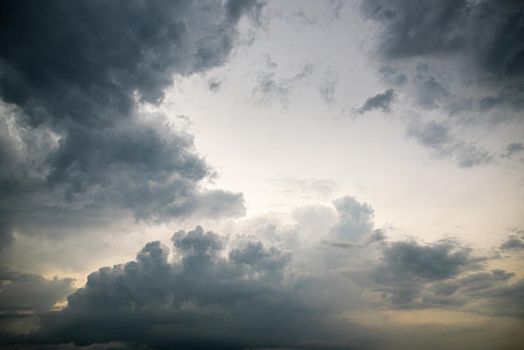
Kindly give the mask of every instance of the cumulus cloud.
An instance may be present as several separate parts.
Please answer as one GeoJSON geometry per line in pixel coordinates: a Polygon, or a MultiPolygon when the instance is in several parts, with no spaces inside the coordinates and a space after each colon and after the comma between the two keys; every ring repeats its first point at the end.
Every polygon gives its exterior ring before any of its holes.
{"type": "Polygon", "coordinates": [[[374,223],[374,209],[369,204],[360,202],[355,198],[350,196],[346,196],[337,199],[332,202],[339,215],[337,223],[332,227],[331,232],[334,236],[340,240],[357,241],[366,235],[373,233],[374,223]]]}
{"type": "Polygon", "coordinates": [[[68,297],[68,306],[62,311],[44,316],[44,327],[27,339],[42,342],[74,342],[80,344],[111,341],[133,342],[154,347],[206,348],[238,348],[246,346],[266,347],[291,345],[304,340],[303,335],[310,332],[312,337],[325,330],[321,313],[313,312],[314,308],[305,304],[299,294],[292,293],[292,286],[284,280],[284,274],[292,258],[291,254],[272,247],[267,247],[259,241],[246,242],[225,252],[226,240],[212,232],[205,232],[200,226],[190,231],[177,231],[172,238],[174,253],[173,259],[169,259],[169,249],[159,242],[148,243],[137,255],[136,259],[125,264],[103,268],[89,275],[86,285],[68,297]]]}
{"type": "MultiPolygon", "coordinates": [[[[477,256],[471,249],[451,239],[428,243],[411,240],[392,241],[386,238],[383,229],[375,229],[373,220],[374,210],[370,205],[348,196],[333,201],[332,216],[327,214],[322,227],[309,232],[307,216],[299,217],[293,226],[284,226],[275,221],[257,220],[245,234],[221,235],[198,226],[189,231],[176,231],[171,238],[171,249],[158,241],[147,243],[130,262],[104,268],[89,274],[86,285],[67,297],[67,307],[58,311],[47,312],[53,300],[42,302],[34,326],[6,334],[4,345],[73,344],[84,346],[97,343],[162,348],[215,348],[232,349],[246,347],[261,348],[272,347],[325,349],[351,346],[355,348],[380,348],[384,341],[394,339],[387,327],[374,329],[361,323],[358,311],[437,309],[472,312],[484,315],[498,315],[518,319],[524,317],[522,310],[522,281],[513,273],[498,269],[485,270],[485,258],[477,256]]],[[[64,281],[45,282],[62,286],[64,281]]]]}
{"type": "Polygon", "coordinates": [[[379,109],[386,113],[390,112],[391,105],[395,98],[395,94],[393,89],[389,89],[384,92],[376,95],[367,99],[363,105],[363,106],[358,109],[358,113],[363,114],[370,111],[374,110],[379,109]]]}
{"type": "Polygon", "coordinates": [[[167,124],[170,117],[139,112],[142,103],[158,104],[163,100],[163,90],[172,84],[173,75],[187,75],[207,70],[224,62],[235,43],[237,22],[244,14],[258,12],[262,6],[254,1],[201,2],[197,3],[162,1],[147,3],[139,1],[85,1],[66,3],[60,1],[32,4],[19,1],[6,1],[1,4],[2,19],[0,59],[1,132],[0,137],[1,190],[0,211],[6,221],[15,221],[14,225],[31,221],[31,214],[39,216],[60,215],[64,216],[85,215],[89,212],[108,213],[114,210],[129,210],[137,219],[160,220],[197,215],[214,217],[243,214],[243,195],[226,191],[205,189],[204,183],[213,178],[214,172],[194,148],[192,136],[175,125],[170,128],[167,124]]]}

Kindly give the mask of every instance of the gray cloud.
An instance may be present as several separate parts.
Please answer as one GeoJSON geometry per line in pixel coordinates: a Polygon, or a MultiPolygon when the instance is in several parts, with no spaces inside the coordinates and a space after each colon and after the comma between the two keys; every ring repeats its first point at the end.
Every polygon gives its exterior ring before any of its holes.
{"type": "Polygon", "coordinates": [[[524,145],[520,142],[511,142],[513,143],[509,143],[506,147],[505,153],[501,156],[504,158],[510,158],[516,154],[520,153],[520,152],[524,151],[524,145]]]}
{"type": "Polygon", "coordinates": [[[243,14],[259,11],[262,6],[254,1],[202,2],[197,3],[162,1],[147,3],[136,1],[119,1],[110,3],[95,0],[70,3],[61,1],[31,4],[21,1],[5,1],[0,4],[2,16],[0,60],[0,92],[2,100],[0,141],[1,191],[0,212],[6,221],[16,221],[13,225],[29,222],[31,214],[72,216],[99,211],[96,215],[122,209],[130,211],[136,218],[148,220],[163,220],[175,217],[236,215],[244,213],[242,194],[218,190],[205,190],[203,183],[214,176],[214,172],[194,148],[192,137],[183,131],[168,132],[166,116],[142,115],[137,108],[138,103],[158,104],[162,100],[164,89],[171,85],[173,74],[185,75],[203,71],[223,63],[234,45],[237,23],[243,14]]]}
{"type": "Polygon", "coordinates": [[[423,80],[418,87],[417,98],[418,104],[427,109],[431,109],[437,107],[440,101],[448,97],[449,93],[447,89],[440,83],[436,81],[434,77],[430,77],[423,80]]]}
{"type": "Polygon", "coordinates": [[[392,1],[375,0],[361,2],[362,15],[384,24],[384,30],[380,39],[380,51],[388,58],[406,58],[422,56],[444,55],[460,52],[466,55],[484,71],[511,79],[524,72],[524,47],[522,40],[524,33],[521,23],[524,13],[523,5],[517,1],[483,1],[475,2],[463,0],[459,1],[449,0],[436,2],[428,1],[392,1]]]}
{"type": "Polygon", "coordinates": [[[524,73],[524,30],[521,24],[524,17],[524,8],[519,1],[469,1],[465,0],[457,1],[450,0],[434,2],[428,1],[373,0],[362,1],[360,7],[363,17],[374,21],[382,25],[377,40],[377,53],[387,63],[379,71],[388,83],[400,82],[399,86],[408,81],[413,88],[407,93],[416,94],[416,103],[423,108],[440,108],[451,114],[455,114],[459,111],[469,111],[486,112],[496,108],[500,110],[493,118],[503,120],[509,118],[505,115],[508,110],[519,111],[524,105],[523,87],[521,78],[524,73]],[[478,94],[473,98],[467,93],[460,92],[460,82],[468,82],[464,89],[471,92],[474,86],[493,93],[486,95],[478,94]],[[426,79],[420,76],[420,67],[425,67],[426,79]],[[463,76],[453,82],[453,78],[458,75],[463,76]]]}
{"type": "MultiPolygon", "coordinates": [[[[394,85],[397,93],[405,99],[408,108],[428,110],[445,114],[453,124],[468,127],[485,123],[492,125],[521,118],[524,98],[524,88],[522,76],[524,72],[524,28],[522,24],[524,17],[524,7],[521,2],[488,0],[484,1],[455,0],[431,1],[372,0],[360,2],[360,11],[364,19],[372,21],[379,25],[373,48],[374,58],[378,58],[378,73],[387,85],[394,85]]],[[[455,140],[436,150],[434,145],[427,146],[436,154],[453,158],[459,166],[467,168],[482,164],[491,163],[493,156],[475,143],[461,141],[459,134],[455,140]]],[[[418,142],[424,146],[425,140],[418,142]]]]}
{"type": "Polygon", "coordinates": [[[341,240],[357,241],[366,235],[372,233],[374,228],[374,211],[372,207],[366,203],[358,202],[354,197],[346,196],[336,199],[333,203],[339,215],[338,222],[331,228],[331,233],[336,239],[341,240]]]}
{"type": "Polygon", "coordinates": [[[46,279],[39,275],[19,272],[3,268],[0,271],[0,319],[31,316],[37,313],[45,312],[55,305],[56,302],[70,294],[74,289],[72,284],[74,280],[66,278],[64,279],[55,278],[50,280],[46,279]]]}
{"type": "Polygon", "coordinates": [[[384,80],[385,80],[390,84],[398,86],[402,86],[406,84],[407,82],[407,78],[405,74],[394,68],[386,65],[379,68],[379,72],[384,80]]]}
{"type": "Polygon", "coordinates": [[[440,280],[455,276],[465,268],[469,268],[477,264],[476,260],[470,257],[471,249],[464,248],[452,241],[441,241],[433,245],[426,246],[413,242],[407,241],[395,243],[386,248],[384,252],[384,266],[387,270],[387,274],[381,276],[386,280],[393,278],[419,278],[427,280],[440,280]]]}
{"type": "Polygon", "coordinates": [[[468,168],[484,164],[488,164],[493,161],[493,156],[488,152],[474,143],[457,140],[450,132],[449,128],[445,124],[433,121],[425,122],[415,120],[409,123],[407,129],[407,135],[415,140],[424,147],[428,148],[433,155],[439,157],[449,157],[453,159],[459,167],[468,168]]]}
{"type": "Polygon", "coordinates": [[[512,236],[507,240],[501,244],[500,249],[505,250],[519,250],[524,249],[524,240],[516,236],[512,236]]]}
{"type": "MultiPolygon", "coordinates": [[[[158,241],[147,243],[131,261],[111,267],[104,267],[89,275],[85,286],[68,296],[68,306],[59,311],[35,313],[32,327],[20,332],[6,332],[3,342],[6,346],[74,343],[83,346],[96,343],[113,344],[127,344],[131,347],[196,349],[203,348],[235,349],[244,347],[263,348],[341,348],[374,349],[383,348],[382,342],[395,339],[383,329],[371,330],[348,319],[354,310],[443,309],[509,317],[515,319],[524,317],[522,306],[522,280],[515,280],[515,274],[498,269],[485,271],[485,258],[476,256],[472,250],[453,240],[443,240],[425,245],[414,240],[388,241],[383,230],[374,229],[373,208],[347,195],[333,202],[339,217],[332,218],[336,225],[312,232],[322,235],[307,243],[301,226],[281,227],[263,220],[253,227],[255,235],[221,236],[198,226],[190,231],[179,231],[173,234],[171,250],[158,241]]],[[[51,304],[47,303],[40,308],[45,311],[51,304]]]]}
{"type": "Polygon", "coordinates": [[[374,110],[379,109],[386,113],[390,112],[391,105],[395,98],[395,93],[393,89],[389,89],[384,92],[376,95],[367,99],[363,105],[363,106],[358,109],[358,113],[362,114],[374,110]]]}
{"type": "Polygon", "coordinates": [[[215,92],[219,90],[222,84],[222,82],[220,79],[216,78],[211,78],[213,79],[208,80],[208,87],[211,91],[215,92]]]}
{"type": "MultiPolygon", "coordinates": [[[[89,275],[86,285],[68,297],[68,306],[63,310],[42,316],[42,328],[25,338],[24,342],[49,343],[72,342],[85,345],[97,342],[128,342],[146,345],[156,348],[215,348],[234,349],[244,347],[272,347],[291,346],[312,340],[317,341],[328,333],[338,338],[336,328],[326,328],[329,322],[325,314],[311,305],[306,305],[293,285],[286,282],[283,277],[292,258],[291,254],[272,247],[267,247],[259,241],[245,241],[227,253],[224,248],[227,242],[215,233],[204,231],[200,226],[191,231],[179,231],[173,235],[174,256],[173,261],[169,261],[169,249],[158,242],[149,242],[137,255],[136,259],[125,264],[102,268],[89,275]]],[[[329,339],[320,339],[326,344],[330,344],[329,339]]]]}
{"type": "Polygon", "coordinates": [[[431,245],[422,245],[414,241],[405,241],[395,242],[384,247],[382,261],[371,274],[377,291],[381,292],[386,301],[395,307],[410,308],[416,305],[427,283],[446,280],[454,277],[464,272],[480,268],[479,259],[471,256],[471,250],[463,247],[454,241],[444,240],[431,245]]]}

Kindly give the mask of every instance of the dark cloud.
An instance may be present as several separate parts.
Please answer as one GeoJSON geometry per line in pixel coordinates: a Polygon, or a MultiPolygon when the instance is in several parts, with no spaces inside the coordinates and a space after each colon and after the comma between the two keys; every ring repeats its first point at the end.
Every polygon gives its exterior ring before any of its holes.
{"type": "Polygon", "coordinates": [[[381,292],[386,300],[396,307],[412,307],[422,291],[425,284],[431,282],[444,280],[455,277],[463,272],[479,268],[479,259],[471,256],[471,250],[463,247],[455,242],[449,241],[441,241],[431,245],[422,245],[414,241],[402,241],[392,243],[384,247],[382,261],[372,273],[372,278],[377,285],[376,289],[381,292]]]}
{"type": "Polygon", "coordinates": [[[362,114],[374,110],[379,109],[386,113],[390,112],[391,105],[395,98],[395,93],[393,89],[389,89],[384,92],[376,95],[367,99],[363,105],[363,106],[358,109],[358,113],[362,114]]]}
{"type": "Polygon", "coordinates": [[[435,308],[459,311],[460,310],[486,315],[524,318],[524,285],[522,279],[514,281],[516,274],[499,269],[484,271],[485,258],[473,256],[471,249],[466,248],[454,241],[444,240],[429,245],[425,245],[412,241],[402,241],[390,243],[382,246],[382,261],[369,272],[372,281],[369,288],[380,294],[381,298],[393,308],[402,309],[422,309],[435,308]]]}
{"type": "Polygon", "coordinates": [[[7,246],[11,244],[14,240],[14,238],[13,231],[11,226],[12,225],[7,222],[0,222],[0,252],[7,246]]]}
{"type": "Polygon", "coordinates": [[[478,263],[477,259],[472,259],[471,254],[471,250],[463,247],[452,241],[441,241],[431,245],[421,245],[413,241],[395,242],[384,250],[384,267],[386,270],[379,276],[385,280],[396,278],[405,279],[418,278],[426,280],[439,280],[449,278],[455,276],[466,268],[468,269],[478,263]]]}
{"type": "Polygon", "coordinates": [[[56,278],[48,280],[39,275],[19,272],[3,268],[0,271],[0,318],[19,317],[30,316],[39,313],[47,311],[53,307],[55,303],[69,295],[74,289],[73,284],[73,280],[68,278],[62,279],[56,278]]]}
{"type": "MultiPolygon", "coordinates": [[[[217,348],[221,349],[258,348],[307,348],[316,349],[337,348],[378,349],[385,336],[347,320],[355,308],[377,310],[375,295],[380,298],[379,309],[439,309],[471,312],[519,319],[524,317],[522,280],[515,280],[515,274],[499,269],[484,271],[484,258],[475,256],[471,250],[452,240],[443,240],[430,244],[422,244],[412,240],[387,242],[381,229],[368,232],[358,242],[318,240],[322,247],[339,249],[314,249],[296,260],[296,256],[304,253],[299,240],[292,242],[293,252],[267,244],[252,236],[224,237],[198,226],[190,231],[178,231],[172,235],[172,250],[157,241],[148,243],[138,253],[135,259],[123,264],[102,268],[88,276],[87,283],[67,298],[68,304],[63,310],[33,314],[34,324],[23,331],[5,331],[2,345],[27,347],[60,344],[119,346],[123,344],[132,348],[168,349],[174,347],[184,349],[217,348]]],[[[350,227],[371,229],[372,208],[349,196],[335,202],[340,213],[339,221],[350,227]]],[[[49,310],[54,299],[40,303],[39,310],[49,310]]],[[[61,285],[60,279],[53,284],[61,285]]]]}
{"type": "Polygon", "coordinates": [[[137,255],[136,259],[125,264],[102,268],[89,275],[86,285],[68,297],[68,306],[61,311],[42,315],[42,328],[22,339],[28,343],[73,343],[86,345],[98,342],[127,342],[146,345],[156,348],[180,348],[184,349],[203,348],[235,349],[245,347],[275,347],[290,346],[311,340],[318,341],[319,336],[325,337],[325,315],[312,305],[306,306],[299,294],[293,292],[293,285],[288,285],[282,277],[292,258],[290,254],[273,247],[268,247],[258,241],[245,241],[225,255],[226,240],[212,232],[205,232],[200,226],[191,231],[179,231],[173,235],[174,255],[173,262],[169,258],[169,249],[158,242],[148,243],[137,255]]]}
{"type": "Polygon", "coordinates": [[[524,16],[524,9],[520,1],[481,1],[475,2],[463,0],[427,1],[396,1],[373,0],[360,3],[363,15],[383,24],[384,30],[380,39],[380,50],[387,58],[404,58],[452,54],[458,52],[463,52],[482,69],[489,73],[501,75],[511,79],[510,75],[518,75],[524,73],[524,46],[523,42],[524,30],[522,23],[524,16]]]}
{"type": "Polygon", "coordinates": [[[516,236],[512,236],[507,240],[503,243],[501,244],[500,249],[505,250],[519,250],[524,249],[524,240],[516,236]]]}
{"type": "MultiPolygon", "coordinates": [[[[523,108],[523,86],[521,77],[524,72],[524,7],[520,1],[503,1],[489,0],[485,1],[449,0],[435,2],[431,1],[372,0],[361,2],[360,8],[363,16],[381,24],[381,31],[378,37],[377,51],[382,59],[387,62],[389,68],[379,70],[390,84],[395,77],[412,76],[413,92],[417,94],[416,103],[425,108],[442,108],[452,114],[458,111],[451,105],[462,104],[464,110],[469,110],[473,107],[478,107],[478,111],[487,111],[495,107],[506,107],[516,110],[523,108]],[[454,97],[459,99],[468,100],[465,96],[452,96],[448,83],[450,71],[452,75],[462,74],[461,82],[467,82],[466,89],[471,91],[472,86],[488,87],[494,92],[493,96],[478,98],[478,105],[448,101],[454,97]],[[429,79],[416,79],[421,65],[434,72],[444,79],[444,83],[430,76],[429,79]],[[433,66],[432,61],[440,63],[433,66]]],[[[505,119],[499,112],[498,119],[505,119]]],[[[458,87],[453,84],[453,91],[458,87]]]]}
{"type": "Polygon", "coordinates": [[[0,93],[2,98],[0,144],[0,188],[1,192],[0,211],[7,221],[28,222],[27,214],[34,212],[68,216],[70,212],[87,212],[96,208],[105,213],[121,209],[129,210],[137,219],[162,220],[174,217],[236,215],[243,213],[243,200],[241,194],[203,188],[203,182],[213,178],[214,172],[194,148],[192,137],[183,131],[170,130],[166,125],[168,117],[141,114],[137,107],[139,103],[157,104],[162,101],[164,90],[171,85],[175,74],[186,75],[207,70],[225,62],[236,38],[236,25],[243,14],[259,11],[262,6],[254,1],[203,2],[171,1],[142,2],[138,1],[86,1],[70,2],[57,0],[36,4],[23,1],[5,1],[1,3],[0,93]]]}

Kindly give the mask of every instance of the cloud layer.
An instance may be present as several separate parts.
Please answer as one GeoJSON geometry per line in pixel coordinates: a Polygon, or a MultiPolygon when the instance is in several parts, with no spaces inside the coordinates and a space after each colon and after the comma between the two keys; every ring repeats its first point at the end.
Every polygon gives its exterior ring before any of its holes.
{"type": "MultiPolygon", "coordinates": [[[[158,241],[147,243],[132,260],[124,264],[101,268],[89,275],[86,285],[67,297],[68,305],[60,311],[40,312],[38,327],[6,339],[6,343],[35,344],[73,343],[80,345],[115,342],[161,349],[176,346],[183,349],[214,348],[232,349],[248,347],[326,348],[353,347],[359,349],[379,349],[384,342],[397,339],[387,326],[372,326],[359,323],[358,311],[368,312],[436,309],[524,319],[522,294],[524,282],[512,273],[499,269],[487,269],[487,258],[476,255],[472,250],[453,240],[448,239],[427,244],[412,239],[392,241],[386,238],[383,231],[374,228],[373,218],[374,210],[368,205],[348,196],[335,200],[332,207],[323,208],[335,220],[322,229],[315,230],[315,236],[309,236],[307,220],[299,219],[291,231],[276,222],[271,227],[262,221],[251,227],[256,233],[227,236],[204,230],[200,225],[189,231],[176,231],[171,238],[171,249],[158,241]]],[[[50,286],[68,283],[54,280],[50,286]]]]}

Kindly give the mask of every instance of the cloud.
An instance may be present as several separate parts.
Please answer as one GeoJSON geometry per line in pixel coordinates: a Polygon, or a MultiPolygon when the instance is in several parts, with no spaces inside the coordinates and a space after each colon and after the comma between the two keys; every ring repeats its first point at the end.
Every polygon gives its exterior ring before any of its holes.
{"type": "MultiPolygon", "coordinates": [[[[493,155],[475,143],[462,141],[460,134],[464,129],[481,125],[485,127],[517,120],[522,121],[522,109],[524,105],[524,86],[522,77],[524,73],[524,31],[522,24],[524,17],[524,8],[519,1],[479,1],[459,0],[430,1],[373,0],[360,2],[360,12],[363,18],[374,23],[376,31],[370,47],[370,53],[376,62],[379,75],[387,86],[394,86],[396,91],[403,99],[403,107],[419,115],[438,114],[449,121],[447,128],[454,131],[456,139],[440,146],[438,150],[432,144],[433,153],[453,158],[460,167],[467,168],[482,164],[493,163],[493,155]]],[[[492,129],[486,129],[485,134],[490,133],[492,129]]],[[[412,136],[418,132],[408,131],[412,136]]]]}
{"type": "Polygon", "coordinates": [[[0,271],[0,319],[32,316],[49,310],[59,301],[74,291],[73,280],[68,278],[61,279],[56,277],[50,280],[39,275],[19,272],[3,268],[0,271]]]}
{"type": "Polygon", "coordinates": [[[211,91],[215,92],[219,90],[222,84],[222,81],[217,78],[213,78],[209,80],[208,81],[208,87],[211,91]]]}
{"type": "Polygon", "coordinates": [[[408,124],[407,131],[407,135],[415,140],[421,145],[429,149],[434,156],[441,157],[449,157],[453,159],[459,167],[468,168],[485,164],[490,164],[493,160],[493,156],[487,151],[472,142],[466,142],[461,140],[457,140],[450,132],[449,127],[442,123],[434,121],[430,121],[426,122],[417,120],[413,120],[408,124]]]}
{"type": "Polygon", "coordinates": [[[519,250],[524,249],[524,240],[516,236],[512,236],[507,240],[501,244],[500,249],[505,250],[519,250]]]}
{"type": "Polygon", "coordinates": [[[198,226],[189,231],[179,230],[172,235],[170,248],[158,241],[149,242],[127,263],[101,268],[88,276],[87,283],[67,298],[68,305],[60,311],[45,312],[51,303],[45,304],[32,326],[24,330],[7,332],[3,345],[23,344],[32,345],[73,343],[77,345],[103,344],[127,344],[131,347],[196,349],[201,348],[306,348],[318,349],[347,347],[377,349],[386,341],[395,340],[391,326],[385,325],[370,329],[360,312],[372,314],[379,311],[426,310],[447,310],[471,312],[483,315],[505,316],[514,319],[522,318],[522,283],[513,273],[498,269],[485,271],[485,258],[475,255],[474,251],[453,240],[442,240],[432,243],[421,243],[415,240],[389,241],[382,229],[375,230],[373,220],[374,210],[367,204],[347,196],[333,201],[335,216],[326,215],[321,228],[307,227],[309,215],[298,217],[296,224],[284,226],[275,221],[257,220],[242,229],[242,234],[221,235],[198,226]]]}
{"type": "Polygon", "coordinates": [[[453,105],[463,104],[472,98],[468,92],[479,90],[474,98],[479,104],[472,103],[462,108],[466,111],[476,108],[477,112],[484,112],[496,107],[506,107],[517,111],[522,108],[523,88],[521,76],[524,72],[524,31],[521,25],[524,14],[524,9],[518,1],[455,1],[449,0],[436,2],[426,1],[398,1],[373,0],[361,2],[360,7],[363,18],[377,22],[380,26],[375,49],[381,59],[386,62],[386,68],[381,68],[380,73],[390,82],[397,77],[401,83],[410,82],[405,87],[412,86],[411,92],[417,94],[416,102],[423,108],[441,108],[450,113],[457,113],[453,105]],[[430,79],[420,79],[420,66],[425,66],[430,79]],[[484,96],[479,91],[492,92],[484,96]],[[467,85],[460,85],[467,80],[467,85]]]}
{"type": "Polygon", "coordinates": [[[358,113],[363,114],[372,110],[381,109],[385,113],[390,112],[391,105],[395,98],[395,93],[393,89],[389,89],[384,92],[376,95],[367,99],[363,105],[363,106],[358,109],[358,113]]]}
{"type": "Polygon", "coordinates": [[[291,254],[265,245],[258,241],[246,241],[226,253],[226,240],[212,232],[205,232],[200,226],[190,231],[178,231],[172,238],[174,253],[173,261],[169,259],[169,249],[159,242],[149,242],[137,255],[136,259],[125,264],[102,268],[89,275],[86,285],[68,297],[68,306],[61,311],[44,315],[42,328],[26,339],[46,343],[72,342],[85,345],[97,342],[117,341],[137,343],[157,348],[176,346],[182,348],[238,348],[246,346],[265,347],[293,345],[308,338],[307,334],[314,338],[326,331],[322,313],[305,304],[282,277],[292,258],[291,254]]]}
{"type": "Polygon", "coordinates": [[[436,2],[426,1],[392,1],[375,0],[361,2],[361,10],[364,16],[384,25],[379,48],[381,53],[388,58],[406,59],[412,57],[442,55],[449,55],[459,52],[470,58],[482,70],[511,80],[524,72],[523,49],[522,39],[524,32],[520,24],[524,14],[524,10],[518,1],[485,1],[473,2],[464,0],[458,1],[449,0],[436,2]]]}
{"type": "Polygon", "coordinates": [[[158,104],[163,100],[163,91],[172,84],[174,75],[187,75],[204,71],[224,63],[233,47],[237,36],[236,25],[244,14],[255,14],[262,6],[254,1],[202,2],[197,3],[162,1],[147,3],[139,1],[119,1],[110,3],[95,0],[63,4],[58,1],[28,5],[18,1],[6,1],[1,4],[1,12],[10,14],[2,19],[0,59],[1,132],[0,175],[1,191],[0,212],[6,221],[13,221],[14,226],[31,221],[31,216],[71,217],[127,210],[138,219],[160,221],[195,215],[215,217],[226,215],[240,215],[244,211],[242,194],[220,190],[208,190],[202,185],[216,174],[194,148],[192,136],[176,125],[170,124],[168,116],[143,113],[139,107],[145,103],[158,104]]]}
{"type": "Polygon", "coordinates": [[[370,273],[374,284],[374,289],[382,293],[382,298],[396,308],[431,307],[423,303],[428,301],[421,301],[426,287],[434,282],[449,280],[465,272],[480,269],[482,259],[471,256],[471,250],[460,245],[456,242],[448,240],[444,240],[428,245],[422,245],[415,241],[404,241],[394,242],[384,246],[381,263],[370,273]]]}
{"type": "Polygon", "coordinates": [[[398,86],[402,86],[406,84],[407,82],[407,78],[405,74],[399,71],[399,70],[389,66],[385,65],[385,66],[380,67],[378,71],[384,80],[386,81],[390,84],[398,86]]]}
{"type": "Polygon", "coordinates": [[[408,241],[393,243],[384,250],[384,267],[387,273],[380,276],[386,280],[393,278],[420,278],[426,280],[440,280],[455,276],[465,268],[469,268],[477,264],[476,260],[470,257],[471,250],[463,247],[452,241],[441,241],[431,245],[421,245],[416,242],[408,241]]]}
{"type": "Polygon", "coordinates": [[[332,202],[339,215],[337,223],[331,228],[331,232],[336,239],[343,240],[356,241],[368,234],[372,234],[374,227],[374,211],[372,207],[366,203],[362,203],[358,201],[353,197],[349,196],[345,196],[337,199],[332,202]]]}
{"type": "Polygon", "coordinates": [[[504,158],[510,158],[524,150],[524,145],[520,142],[511,142],[513,143],[509,143],[506,147],[506,152],[501,156],[504,158]]]}
{"type": "MultiPolygon", "coordinates": [[[[252,96],[261,103],[273,99],[279,100],[284,108],[287,108],[290,92],[300,84],[306,83],[315,70],[314,64],[304,64],[295,75],[286,77],[279,77],[276,73],[271,71],[258,73],[257,83],[252,92],[252,96]]],[[[268,57],[268,64],[272,70],[277,66],[268,57]]]]}

